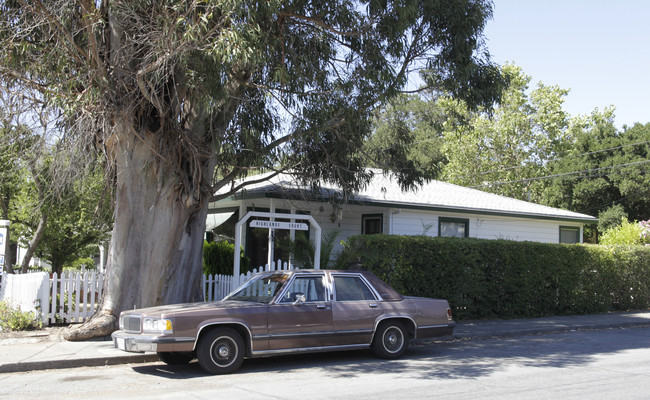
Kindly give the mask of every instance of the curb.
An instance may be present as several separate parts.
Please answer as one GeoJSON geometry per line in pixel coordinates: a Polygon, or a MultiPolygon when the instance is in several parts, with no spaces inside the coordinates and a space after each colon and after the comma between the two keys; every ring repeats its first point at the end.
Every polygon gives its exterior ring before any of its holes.
{"type": "MultiPolygon", "coordinates": [[[[591,325],[569,325],[541,327],[528,328],[499,332],[495,331],[474,333],[454,333],[450,335],[442,337],[423,339],[415,339],[415,343],[425,345],[436,343],[460,341],[480,340],[484,340],[522,336],[530,336],[544,334],[560,334],[570,332],[578,332],[617,329],[642,328],[650,327],[650,321],[646,322],[634,321],[636,322],[607,323],[591,325]]],[[[462,325],[458,324],[456,328],[462,329],[462,325]]]]}
{"type": "Polygon", "coordinates": [[[59,360],[52,360],[29,362],[12,363],[8,364],[0,365],[0,373],[26,372],[53,369],[61,369],[87,367],[108,366],[135,363],[146,363],[159,361],[157,354],[139,354],[137,355],[131,355],[112,357],[104,357],[86,358],[59,360]]]}

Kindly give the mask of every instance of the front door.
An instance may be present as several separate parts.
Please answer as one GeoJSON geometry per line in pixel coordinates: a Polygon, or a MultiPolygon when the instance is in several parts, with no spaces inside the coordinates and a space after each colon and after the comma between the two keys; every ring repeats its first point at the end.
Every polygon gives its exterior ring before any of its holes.
{"type": "Polygon", "coordinates": [[[300,348],[311,348],[327,346],[331,345],[333,332],[331,302],[327,299],[325,287],[323,282],[324,276],[319,274],[306,276],[297,275],[283,292],[281,298],[269,306],[268,322],[269,336],[269,349],[274,350],[300,348]],[[295,302],[300,296],[304,296],[304,301],[295,302]]]}

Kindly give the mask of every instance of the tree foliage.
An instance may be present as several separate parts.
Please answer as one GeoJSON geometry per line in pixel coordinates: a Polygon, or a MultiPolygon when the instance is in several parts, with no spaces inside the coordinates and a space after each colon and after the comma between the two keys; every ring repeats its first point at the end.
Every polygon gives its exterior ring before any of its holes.
{"type": "Polygon", "coordinates": [[[600,243],[604,245],[636,245],[648,243],[650,228],[647,221],[637,222],[629,222],[626,218],[622,218],[619,222],[619,225],[607,229],[600,237],[600,243]]]}
{"type": "Polygon", "coordinates": [[[65,265],[70,264],[78,259],[98,254],[98,246],[109,239],[112,225],[112,215],[113,211],[110,194],[107,192],[102,170],[95,170],[93,174],[88,173],[86,179],[76,181],[69,185],[65,192],[60,194],[60,199],[52,204],[48,211],[48,221],[38,251],[38,256],[51,264],[53,272],[61,273],[65,265]]]}
{"type": "Polygon", "coordinates": [[[637,124],[632,127],[624,127],[622,131],[615,129],[613,109],[608,109],[601,113],[595,112],[590,116],[583,119],[571,149],[564,158],[552,164],[551,173],[561,178],[554,181],[545,194],[544,198],[547,204],[595,215],[606,212],[611,208],[620,205],[623,211],[619,216],[625,216],[631,220],[646,220],[650,215],[650,178],[647,171],[650,166],[650,124],[637,124]]]}
{"type": "MultiPolygon", "coordinates": [[[[99,326],[114,326],[116,313],[125,308],[191,300],[202,295],[199,289],[203,231],[209,201],[228,196],[243,188],[235,180],[253,171],[294,171],[301,182],[336,182],[349,193],[364,185],[370,178],[360,146],[371,131],[371,111],[400,92],[415,69],[426,70],[425,82],[431,90],[446,91],[466,100],[469,105],[489,104],[498,97],[502,77],[484,49],[482,31],[493,10],[489,0],[393,0],[339,1],[273,0],[139,1],[35,0],[3,2],[0,8],[0,75],[13,84],[39,92],[45,105],[60,111],[58,125],[69,156],[94,164],[97,152],[105,155],[110,181],[115,187],[115,221],[109,257],[109,270],[99,326]]],[[[419,182],[417,171],[398,171],[404,187],[419,182]]]]}
{"type": "MultiPolygon", "coordinates": [[[[489,104],[494,100],[501,75],[482,53],[482,29],[492,10],[488,1],[279,1],[252,2],[246,1],[126,1],[98,2],[63,0],[43,2],[38,0],[29,3],[5,2],[3,8],[3,76],[25,86],[40,89],[47,101],[63,109],[68,136],[83,140],[75,144],[77,149],[95,141],[101,147],[111,142],[117,117],[128,115],[128,125],[156,134],[155,161],[171,165],[183,196],[196,196],[224,186],[251,168],[300,168],[304,177],[312,181],[336,181],[352,191],[368,178],[361,173],[365,165],[356,150],[369,130],[369,110],[398,93],[415,67],[425,68],[428,86],[453,93],[473,104],[489,104]],[[215,150],[218,154],[216,182],[206,182],[202,166],[215,150]]],[[[406,183],[416,179],[402,175],[406,183]]]]}
{"type": "Polygon", "coordinates": [[[424,179],[437,179],[446,161],[442,148],[443,142],[442,127],[446,117],[439,108],[421,96],[412,94],[398,96],[382,107],[375,111],[373,135],[364,143],[364,150],[371,160],[371,166],[382,168],[390,166],[395,169],[419,171],[424,179]]]}
{"type": "Polygon", "coordinates": [[[534,88],[530,88],[531,78],[515,65],[504,65],[501,71],[508,83],[500,102],[491,112],[469,109],[462,101],[450,96],[434,96],[429,100],[416,96],[398,98],[378,112],[375,121],[375,132],[368,144],[369,149],[383,149],[387,159],[398,153],[402,141],[407,142],[410,149],[404,157],[412,163],[406,166],[417,169],[428,178],[436,178],[512,197],[597,216],[601,219],[599,226],[600,233],[619,224],[622,217],[638,220],[649,219],[650,182],[647,173],[650,160],[650,124],[637,124],[619,131],[614,124],[614,108],[596,109],[588,116],[571,116],[562,107],[568,90],[540,83],[534,88]]]}
{"type": "Polygon", "coordinates": [[[572,137],[568,115],[562,108],[567,90],[539,83],[536,88],[529,90],[530,79],[520,68],[513,65],[504,65],[502,71],[509,81],[501,102],[491,114],[470,112],[462,101],[450,98],[442,98],[438,104],[449,117],[444,124],[444,153],[448,160],[443,173],[444,179],[463,186],[476,187],[503,195],[524,200],[539,201],[546,184],[534,178],[547,175],[549,161],[563,154],[569,148],[572,137]]]}

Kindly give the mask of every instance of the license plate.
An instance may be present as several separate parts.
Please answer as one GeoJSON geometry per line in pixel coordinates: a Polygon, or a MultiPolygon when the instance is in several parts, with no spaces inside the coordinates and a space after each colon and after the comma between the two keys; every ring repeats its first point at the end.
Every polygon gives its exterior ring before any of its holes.
{"type": "Polygon", "coordinates": [[[121,350],[126,351],[125,339],[123,338],[116,338],[116,347],[121,350]]]}

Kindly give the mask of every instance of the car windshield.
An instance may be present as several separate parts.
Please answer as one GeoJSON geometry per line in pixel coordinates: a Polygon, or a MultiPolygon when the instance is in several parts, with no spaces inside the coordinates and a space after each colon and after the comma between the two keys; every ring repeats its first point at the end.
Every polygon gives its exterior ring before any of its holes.
{"type": "Polygon", "coordinates": [[[238,289],[222,300],[225,301],[245,301],[269,304],[275,296],[281,289],[284,284],[288,279],[288,275],[284,273],[275,273],[273,274],[265,274],[255,276],[238,289]]]}

